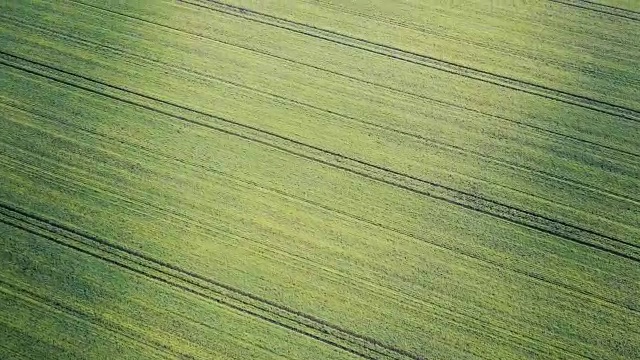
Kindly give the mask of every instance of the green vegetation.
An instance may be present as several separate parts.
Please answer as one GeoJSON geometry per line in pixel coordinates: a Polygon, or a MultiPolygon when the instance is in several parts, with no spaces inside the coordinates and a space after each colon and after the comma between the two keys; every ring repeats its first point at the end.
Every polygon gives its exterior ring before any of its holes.
{"type": "Polygon", "coordinates": [[[640,19],[634,2],[541,1],[506,5],[477,1],[458,6],[418,1],[154,1],[138,2],[85,0],[77,1],[10,1],[0,6],[0,358],[365,359],[640,359],[640,42],[640,19]]]}

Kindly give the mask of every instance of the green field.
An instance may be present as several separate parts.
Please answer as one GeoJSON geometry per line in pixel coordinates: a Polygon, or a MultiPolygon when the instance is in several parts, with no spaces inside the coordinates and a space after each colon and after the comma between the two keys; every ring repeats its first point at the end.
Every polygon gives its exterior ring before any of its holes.
{"type": "Polygon", "coordinates": [[[636,0],[489,1],[347,0],[28,1],[0,1],[0,359],[640,359],[640,2],[636,0]]]}

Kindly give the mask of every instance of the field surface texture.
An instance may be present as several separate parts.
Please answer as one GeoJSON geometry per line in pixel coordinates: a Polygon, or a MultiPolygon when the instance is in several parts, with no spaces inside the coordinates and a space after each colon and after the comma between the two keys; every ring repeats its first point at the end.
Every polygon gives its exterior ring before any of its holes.
{"type": "Polygon", "coordinates": [[[640,1],[634,0],[473,1],[353,0],[17,1],[0,1],[0,359],[640,359],[640,1]]]}

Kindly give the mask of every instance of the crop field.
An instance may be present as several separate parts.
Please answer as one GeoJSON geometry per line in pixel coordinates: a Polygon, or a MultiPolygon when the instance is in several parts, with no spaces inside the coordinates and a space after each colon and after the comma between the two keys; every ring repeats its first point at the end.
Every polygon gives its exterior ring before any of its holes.
{"type": "Polygon", "coordinates": [[[584,1],[580,0],[498,1],[342,0],[26,1],[0,1],[0,359],[640,359],[640,0],[584,1]]]}

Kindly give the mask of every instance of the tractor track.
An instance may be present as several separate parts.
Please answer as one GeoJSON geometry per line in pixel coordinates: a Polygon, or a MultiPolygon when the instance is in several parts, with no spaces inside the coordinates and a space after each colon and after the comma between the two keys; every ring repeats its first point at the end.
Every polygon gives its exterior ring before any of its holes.
{"type": "Polygon", "coordinates": [[[541,85],[505,76],[425,55],[347,35],[341,33],[286,19],[264,13],[214,0],[207,0],[203,2],[195,2],[187,0],[181,2],[206,9],[227,14],[318,39],[327,41],[394,59],[468,78],[560,102],[593,110],[599,112],[620,117],[635,122],[640,122],[640,111],[627,107],[606,102],[541,85]]]}
{"type": "MultiPolygon", "coordinates": [[[[230,181],[245,184],[262,191],[270,192],[294,201],[302,202],[338,215],[400,235],[406,236],[462,256],[472,261],[477,262],[521,276],[538,283],[552,286],[572,296],[586,296],[585,300],[605,303],[617,309],[634,310],[605,298],[582,290],[578,287],[569,286],[540,275],[504,266],[496,261],[488,260],[460,249],[454,249],[407,232],[391,227],[287,193],[229,175],[201,164],[188,162],[170,155],[164,155],[140,145],[126,143],[116,139],[110,139],[116,142],[153,158],[174,162],[180,166],[186,166],[203,170],[209,173],[221,175],[230,181]]],[[[466,325],[471,331],[482,331],[487,336],[493,337],[510,342],[516,346],[538,351],[542,351],[528,346],[535,344],[545,343],[550,347],[560,351],[582,356],[567,349],[561,345],[548,343],[508,329],[492,323],[471,314],[458,312],[454,308],[443,306],[430,300],[419,298],[394,287],[381,286],[384,290],[381,294],[392,297],[404,305],[408,300],[413,308],[415,304],[421,307],[426,306],[438,308],[446,314],[441,316],[438,311],[431,314],[438,317],[443,321],[460,325],[469,321],[476,326],[466,325]],[[487,333],[490,328],[496,335],[487,333]]],[[[135,200],[130,193],[126,198],[116,195],[117,189],[105,185],[99,189],[91,187],[95,191],[101,191],[93,196],[103,198],[103,194],[141,207],[151,207],[153,212],[167,213],[181,223],[189,224],[184,230],[192,230],[196,228],[202,228],[209,236],[209,231],[220,232],[225,236],[237,237],[252,243],[261,248],[265,247],[264,243],[214,227],[213,230],[196,219],[175,213],[167,209],[159,208],[145,200],[144,194],[140,194],[140,198],[135,200]]],[[[286,253],[286,249],[273,249],[267,246],[264,250],[278,254],[283,251],[296,262],[300,261],[313,267],[317,267],[317,271],[325,271],[324,267],[311,260],[294,254],[286,253]]],[[[349,285],[364,286],[377,293],[375,289],[369,288],[370,283],[365,280],[354,279],[341,274],[349,285]]],[[[60,186],[67,186],[66,182],[75,183],[78,187],[84,184],[70,179],[66,181],[61,178],[57,180],[46,177],[47,182],[62,182],[60,186]]],[[[95,133],[82,129],[78,130],[100,138],[111,138],[107,135],[95,133]]],[[[90,174],[81,172],[77,175],[81,177],[86,176],[90,178],[90,174]]],[[[39,174],[34,176],[45,181],[43,175],[39,174]]],[[[269,256],[273,261],[282,261],[269,256]]],[[[326,273],[336,275],[332,270],[326,273]]],[[[26,170],[26,164],[20,167],[26,170]]],[[[203,212],[200,216],[207,216],[203,212]]],[[[373,285],[376,289],[380,286],[373,285]]]]}
{"type": "Polygon", "coordinates": [[[0,58],[0,63],[37,76],[95,93],[132,105],[240,138],[276,149],[292,155],[361,176],[377,182],[381,182],[419,195],[428,197],[520,225],[582,245],[628,259],[635,262],[640,262],[639,245],[590,230],[513,206],[398,171],[295,140],[278,134],[177,104],[102,82],[1,51],[4,58],[0,58]],[[136,101],[128,99],[27,68],[6,61],[7,56],[43,68],[97,84],[109,91],[113,90],[134,96],[147,102],[151,101],[162,106],[177,109],[208,118],[232,128],[225,128],[202,121],[189,118],[136,101]]]}
{"type": "MultiPolygon", "coordinates": [[[[493,119],[510,123],[536,131],[544,134],[562,138],[573,142],[577,142],[631,156],[640,158],[640,153],[635,152],[588,140],[518,120],[472,108],[441,99],[432,98],[425,95],[360,78],[359,77],[324,68],[313,64],[310,64],[276,54],[210,37],[171,26],[131,15],[87,4],[81,2],[77,2],[78,4],[92,8],[101,11],[117,15],[173,31],[193,36],[201,39],[223,44],[266,56],[279,60],[302,66],[355,81],[389,91],[418,99],[424,100],[444,106],[470,112],[493,119]]],[[[119,52],[123,50],[104,44],[98,44],[102,47],[119,52]]],[[[67,34],[62,35],[71,39],[75,38],[67,34]]],[[[34,26],[22,23],[23,26],[34,27],[34,26]]],[[[39,29],[50,32],[51,30],[39,28],[39,29]]]]}
{"type": "MultiPolygon", "coordinates": [[[[428,137],[402,128],[386,125],[345,114],[284,96],[198,71],[180,66],[163,62],[159,60],[132,53],[123,49],[96,42],[21,22],[16,19],[10,18],[23,26],[31,28],[80,43],[92,46],[104,48],[118,54],[140,60],[155,66],[173,70],[179,70],[191,75],[210,81],[215,81],[293,104],[322,112],[345,120],[362,124],[366,126],[397,134],[454,152],[470,155],[489,162],[517,171],[522,171],[583,189],[592,192],[640,205],[640,200],[632,197],[604,189],[594,187],[589,184],[577,180],[506,160],[487,154],[472,150],[434,138],[428,137]]],[[[640,158],[640,154],[630,154],[640,158]]],[[[615,151],[631,155],[620,150],[615,151]]],[[[536,196],[532,194],[526,194],[536,196]]]]}
{"type": "Polygon", "coordinates": [[[155,281],[187,292],[212,302],[220,304],[239,312],[279,326],[366,359],[419,359],[419,357],[402,349],[384,344],[377,340],[351,331],[329,323],[323,320],[276,303],[193,272],[84,232],[55,222],[10,205],[0,202],[0,213],[11,220],[0,220],[8,224],[61,245],[91,256],[155,281]]]}

